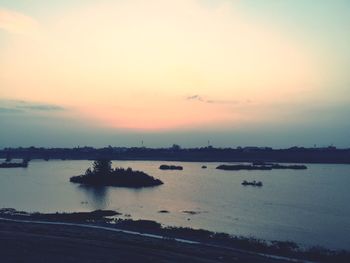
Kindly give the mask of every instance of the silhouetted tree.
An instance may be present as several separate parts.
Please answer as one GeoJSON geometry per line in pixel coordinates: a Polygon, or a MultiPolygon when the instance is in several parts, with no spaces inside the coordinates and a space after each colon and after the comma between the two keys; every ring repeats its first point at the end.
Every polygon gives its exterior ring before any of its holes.
{"type": "Polygon", "coordinates": [[[93,175],[91,168],[88,168],[85,173],[86,176],[89,176],[93,175]]]}
{"type": "Polygon", "coordinates": [[[181,146],[177,144],[173,144],[171,148],[173,150],[177,151],[181,149],[181,146]]]}
{"type": "MultiPolygon", "coordinates": [[[[111,168],[112,162],[109,160],[105,159],[102,159],[94,161],[93,166],[93,171],[92,173],[97,175],[99,174],[104,175],[111,174],[112,170],[112,166],[111,168]]],[[[88,170],[87,173],[89,173],[88,170]]]]}

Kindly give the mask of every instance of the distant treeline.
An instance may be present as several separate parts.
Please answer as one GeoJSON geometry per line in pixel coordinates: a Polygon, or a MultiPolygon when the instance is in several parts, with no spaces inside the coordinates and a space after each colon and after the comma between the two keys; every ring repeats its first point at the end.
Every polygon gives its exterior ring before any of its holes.
{"type": "Polygon", "coordinates": [[[52,159],[73,160],[94,160],[103,158],[113,160],[150,160],[173,161],[190,161],[213,162],[252,162],[256,161],[273,162],[304,163],[350,163],[350,149],[338,149],[334,147],[318,148],[312,148],[294,147],[286,149],[274,149],[266,147],[215,148],[210,146],[201,148],[182,148],[175,144],[172,148],[157,148],[135,147],[130,148],[122,147],[112,147],[98,148],[88,147],[66,148],[41,148],[35,147],[21,148],[7,148],[0,150],[0,157],[8,160],[20,158],[31,160],[32,159],[41,159],[48,160],[52,159]]]}
{"type": "Polygon", "coordinates": [[[334,147],[318,148],[312,148],[294,147],[286,149],[274,149],[267,147],[249,147],[227,148],[202,147],[202,148],[182,148],[175,144],[172,148],[157,148],[135,147],[130,148],[122,147],[112,147],[98,148],[88,147],[66,148],[39,148],[35,147],[21,148],[5,148],[0,151],[0,157],[8,160],[18,158],[29,159],[41,159],[48,160],[52,159],[73,160],[94,160],[98,159],[123,160],[153,160],[176,161],[224,162],[252,162],[256,161],[273,162],[306,163],[329,163],[350,164],[350,149],[338,149],[334,147]]]}

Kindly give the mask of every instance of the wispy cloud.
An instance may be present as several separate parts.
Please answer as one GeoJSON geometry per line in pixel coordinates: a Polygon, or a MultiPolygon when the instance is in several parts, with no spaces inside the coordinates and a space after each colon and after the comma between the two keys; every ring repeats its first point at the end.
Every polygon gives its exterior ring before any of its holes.
{"type": "Polygon", "coordinates": [[[39,27],[39,23],[33,18],[19,12],[2,8],[0,8],[0,29],[2,29],[10,33],[15,34],[29,34],[33,33],[37,31],[39,27]]]}
{"type": "Polygon", "coordinates": [[[219,104],[239,104],[239,101],[237,100],[206,100],[206,103],[219,104]]]}
{"type": "Polygon", "coordinates": [[[33,102],[18,100],[7,100],[3,99],[2,101],[0,98],[0,113],[14,113],[37,112],[49,112],[64,111],[65,109],[66,108],[56,105],[50,104],[46,104],[33,102]]]}
{"type": "Polygon", "coordinates": [[[60,111],[64,110],[64,108],[59,106],[53,105],[24,105],[22,106],[17,106],[17,108],[27,109],[28,110],[45,111],[60,111]]]}
{"type": "Polygon", "coordinates": [[[187,100],[191,100],[202,101],[203,102],[204,101],[202,97],[198,95],[194,95],[186,97],[187,100]]]}
{"type": "Polygon", "coordinates": [[[207,99],[201,96],[196,94],[196,95],[187,96],[186,99],[187,100],[197,101],[205,103],[214,104],[237,104],[241,103],[237,100],[219,100],[207,99]]]}

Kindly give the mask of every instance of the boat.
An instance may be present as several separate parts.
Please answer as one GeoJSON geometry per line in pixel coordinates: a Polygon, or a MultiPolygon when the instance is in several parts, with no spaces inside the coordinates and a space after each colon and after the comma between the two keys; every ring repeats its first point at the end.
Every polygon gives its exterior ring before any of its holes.
{"type": "Polygon", "coordinates": [[[263,185],[264,184],[260,181],[255,181],[255,180],[250,182],[245,180],[241,183],[243,186],[247,186],[249,185],[253,186],[262,187],[263,185]]]}

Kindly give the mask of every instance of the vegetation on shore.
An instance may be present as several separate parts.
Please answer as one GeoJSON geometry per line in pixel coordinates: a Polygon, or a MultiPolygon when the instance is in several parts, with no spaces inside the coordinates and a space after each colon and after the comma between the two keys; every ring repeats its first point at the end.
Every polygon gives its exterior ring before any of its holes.
{"type": "Polygon", "coordinates": [[[96,211],[88,212],[84,212],[62,213],[48,213],[44,214],[38,213],[33,213],[32,216],[33,219],[41,219],[55,221],[65,221],[76,222],[87,221],[91,221],[95,222],[101,220],[105,221],[106,217],[110,217],[120,215],[122,214],[112,210],[94,210],[96,211]]]}
{"type": "Polygon", "coordinates": [[[141,171],[135,171],[130,168],[125,169],[123,168],[118,168],[112,169],[110,160],[96,160],[93,164],[93,169],[88,168],[84,175],[74,176],[70,178],[70,182],[93,186],[114,186],[136,188],[156,186],[163,184],[161,180],[155,178],[141,171]]]}

